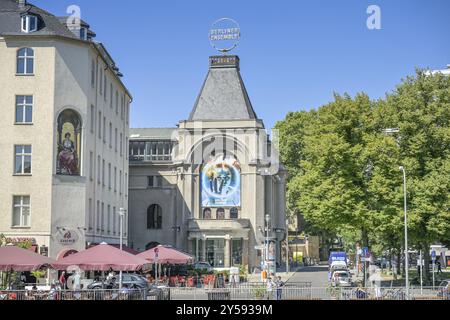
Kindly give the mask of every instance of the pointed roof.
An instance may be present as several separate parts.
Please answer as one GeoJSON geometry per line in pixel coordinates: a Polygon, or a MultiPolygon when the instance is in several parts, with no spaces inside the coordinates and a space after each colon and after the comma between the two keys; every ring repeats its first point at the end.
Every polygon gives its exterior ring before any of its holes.
{"type": "Polygon", "coordinates": [[[213,56],[209,58],[210,62],[209,72],[194,106],[189,117],[189,121],[202,120],[242,120],[257,119],[257,116],[253,109],[242,79],[240,74],[239,61],[239,56],[213,56]]]}

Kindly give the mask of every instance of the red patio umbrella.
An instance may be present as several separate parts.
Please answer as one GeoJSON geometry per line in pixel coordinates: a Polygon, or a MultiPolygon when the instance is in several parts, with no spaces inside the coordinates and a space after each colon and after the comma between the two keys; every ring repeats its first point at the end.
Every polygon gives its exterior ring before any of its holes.
{"type": "Polygon", "coordinates": [[[156,263],[179,264],[186,264],[193,261],[194,257],[186,253],[180,251],[170,246],[166,245],[158,245],[157,247],[150,249],[139,254],[137,256],[145,259],[153,263],[158,262],[156,263]],[[155,249],[157,249],[158,254],[158,258],[155,259],[156,254],[155,249]]]}
{"type": "Polygon", "coordinates": [[[115,271],[135,271],[148,268],[149,266],[149,262],[142,258],[116,248],[105,243],[101,243],[101,244],[68,256],[59,260],[52,264],[55,269],[62,270],[72,266],[77,266],[81,269],[87,271],[107,271],[111,269],[115,271]]]}
{"type": "Polygon", "coordinates": [[[6,246],[0,247],[0,271],[31,271],[35,270],[52,265],[56,261],[48,257],[43,256],[35,253],[29,250],[18,247],[16,246],[8,245],[6,246]]]}

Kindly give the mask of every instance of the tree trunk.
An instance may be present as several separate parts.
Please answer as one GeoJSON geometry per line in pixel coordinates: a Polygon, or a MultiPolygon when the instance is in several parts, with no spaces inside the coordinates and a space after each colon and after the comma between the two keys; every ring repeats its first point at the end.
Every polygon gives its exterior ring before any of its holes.
{"type": "Polygon", "coordinates": [[[362,243],[363,245],[361,246],[365,247],[369,247],[369,240],[367,230],[366,232],[365,228],[362,228],[361,233],[362,243]]]}
{"type": "Polygon", "coordinates": [[[401,274],[401,247],[397,252],[397,270],[396,274],[399,275],[401,274]]]}

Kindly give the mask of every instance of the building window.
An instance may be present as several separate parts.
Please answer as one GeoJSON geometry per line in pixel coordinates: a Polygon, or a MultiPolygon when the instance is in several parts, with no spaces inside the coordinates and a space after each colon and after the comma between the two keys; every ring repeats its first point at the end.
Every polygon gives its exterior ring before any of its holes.
{"type": "Polygon", "coordinates": [[[106,143],[106,117],[103,117],[103,142],[106,143]]]}
{"type": "Polygon", "coordinates": [[[118,130],[119,129],[115,128],[115,139],[114,137],[115,145],[115,151],[117,154],[118,148],[117,149],[118,142],[118,130]]]}
{"type": "Polygon", "coordinates": [[[148,187],[151,188],[158,187],[162,187],[162,176],[148,176],[148,187]]]}
{"type": "Polygon", "coordinates": [[[111,82],[110,84],[110,107],[112,110],[113,106],[113,86],[111,82]]]}
{"type": "Polygon", "coordinates": [[[218,208],[216,211],[216,218],[220,220],[226,219],[225,218],[225,210],[222,208],[218,208]]]}
{"type": "Polygon", "coordinates": [[[109,126],[109,147],[112,148],[112,137],[113,139],[112,134],[112,124],[110,121],[109,126]]]}
{"type": "Polygon", "coordinates": [[[89,168],[89,176],[91,181],[93,180],[94,160],[94,156],[92,151],[90,151],[89,168]]]}
{"type": "Polygon", "coordinates": [[[90,121],[91,125],[91,129],[90,127],[92,133],[94,133],[95,127],[95,108],[92,104],[91,107],[91,117],[90,121]]]}
{"type": "Polygon", "coordinates": [[[80,28],[80,33],[79,33],[81,41],[82,40],[87,40],[87,29],[85,28],[80,28]]]}
{"type": "Polygon", "coordinates": [[[233,239],[232,242],[232,264],[233,266],[237,266],[242,264],[243,244],[243,239],[241,238],[237,238],[239,239],[233,239]]]}
{"type": "Polygon", "coordinates": [[[126,123],[129,124],[129,102],[127,102],[126,105],[126,123]]]}
{"type": "Polygon", "coordinates": [[[31,15],[25,15],[21,17],[22,25],[22,32],[29,33],[37,31],[38,25],[38,21],[37,16],[31,15]]]}
{"type": "Polygon", "coordinates": [[[15,145],[15,166],[14,173],[17,175],[27,174],[31,174],[32,149],[31,145],[15,145]]]}
{"type": "Polygon", "coordinates": [[[91,65],[91,87],[94,88],[95,86],[95,62],[96,61],[92,60],[91,65]]]}
{"type": "Polygon", "coordinates": [[[154,141],[131,141],[129,145],[129,157],[131,161],[170,161],[172,158],[172,142],[169,140],[156,140],[154,141]]]}
{"type": "Polygon", "coordinates": [[[58,115],[57,128],[57,149],[58,151],[56,173],[60,175],[80,175],[80,163],[79,159],[81,159],[81,130],[82,126],[81,119],[77,112],[71,109],[66,109],[58,115]]]}
{"type": "Polygon", "coordinates": [[[97,208],[96,213],[97,211],[96,218],[96,228],[97,234],[99,230],[100,232],[100,202],[101,201],[97,200],[97,208]]]}
{"type": "Polygon", "coordinates": [[[102,184],[104,188],[105,185],[105,161],[103,158],[102,163],[102,184]]]}
{"type": "Polygon", "coordinates": [[[92,200],[93,199],[89,198],[89,206],[88,211],[89,209],[89,215],[88,219],[89,223],[89,230],[92,230],[94,225],[94,219],[92,204],[92,200]]]}
{"type": "Polygon", "coordinates": [[[100,64],[99,66],[100,70],[99,79],[99,92],[101,96],[103,92],[103,70],[100,64]]]}
{"type": "Polygon", "coordinates": [[[15,122],[18,123],[25,123],[29,124],[32,123],[32,118],[33,100],[33,96],[16,96],[16,113],[15,122]]]}
{"type": "Polygon", "coordinates": [[[211,213],[212,213],[210,208],[204,208],[203,213],[203,219],[211,219],[211,213]]]}
{"type": "Polygon", "coordinates": [[[161,207],[157,204],[153,204],[148,207],[147,214],[147,229],[161,229],[162,227],[162,211],[161,207]]]}
{"type": "Polygon", "coordinates": [[[125,173],[125,180],[124,182],[125,186],[124,190],[125,188],[125,197],[127,197],[128,185],[128,175],[129,174],[125,173]]]}
{"type": "Polygon", "coordinates": [[[113,207],[113,212],[112,221],[113,225],[112,227],[113,233],[115,236],[116,232],[116,207],[113,207]]]}
{"type": "Polygon", "coordinates": [[[15,227],[29,227],[30,225],[30,196],[14,196],[13,199],[13,217],[12,226],[15,227]]]}
{"type": "Polygon", "coordinates": [[[105,231],[104,226],[105,221],[104,216],[104,202],[102,202],[101,205],[101,232],[103,233],[105,231]]]}
{"type": "Polygon", "coordinates": [[[238,208],[234,207],[230,209],[230,219],[237,219],[238,217],[238,208]]]}
{"type": "Polygon", "coordinates": [[[110,205],[108,205],[107,208],[107,233],[110,234],[111,228],[110,229],[111,222],[111,218],[110,205]]]}
{"type": "Polygon", "coordinates": [[[119,193],[121,196],[122,192],[122,172],[120,169],[119,174],[119,193]]]}
{"type": "Polygon", "coordinates": [[[115,96],[116,112],[116,116],[118,113],[119,103],[118,96],[118,92],[116,89],[115,96]]]}
{"type": "Polygon", "coordinates": [[[98,138],[101,139],[101,123],[102,119],[101,112],[100,110],[98,113],[98,138]]]}
{"type": "Polygon", "coordinates": [[[97,183],[100,184],[101,180],[101,158],[102,157],[98,156],[97,167],[97,183]]]}
{"type": "Polygon", "coordinates": [[[120,156],[124,155],[123,154],[123,136],[121,132],[120,135],[120,141],[119,139],[120,147],[119,145],[120,151],[120,156]]]}
{"type": "Polygon", "coordinates": [[[112,187],[111,171],[111,163],[109,163],[108,166],[108,187],[110,191],[112,187]]]}
{"type": "Polygon", "coordinates": [[[106,101],[107,97],[107,80],[106,73],[105,71],[104,78],[104,101],[106,101]]]}
{"type": "Polygon", "coordinates": [[[121,99],[121,118],[123,121],[124,117],[124,97],[122,94],[121,99]]]}
{"type": "Polygon", "coordinates": [[[114,167],[114,192],[117,192],[117,167],[114,167]]]}
{"type": "Polygon", "coordinates": [[[18,50],[17,55],[17,74],[24,75],[32,75],[34,72],[34,50],[30,48],[22,48],[18,50]]]}

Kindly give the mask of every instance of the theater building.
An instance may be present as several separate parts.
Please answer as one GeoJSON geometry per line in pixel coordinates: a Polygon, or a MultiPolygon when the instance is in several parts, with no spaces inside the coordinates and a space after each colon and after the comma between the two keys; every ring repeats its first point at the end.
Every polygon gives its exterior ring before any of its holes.
{"type": "Polygon", "coordinates": [[[254,111],[240,74],[239,56],[211,56],[209,60],[209,70],[194,106],[187,120],[181,120],[175,128],[144,128],[130,129],[129,227],[129,245],[138,250],[144,250],[158,243],[172,245],[193,254],[199,261],[208,261],[216,268],[226,268],[243,264],[251,270],[256,267],[260,268],[265,254],[272,263],[280,262],[280,242],[285,238],[285,172],[277,160],[276,151],[266,132],[263,122],[254,111]],[[268,250],[261,249],[266,242],[268,250]]]}

